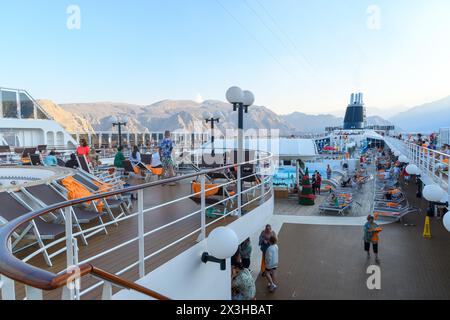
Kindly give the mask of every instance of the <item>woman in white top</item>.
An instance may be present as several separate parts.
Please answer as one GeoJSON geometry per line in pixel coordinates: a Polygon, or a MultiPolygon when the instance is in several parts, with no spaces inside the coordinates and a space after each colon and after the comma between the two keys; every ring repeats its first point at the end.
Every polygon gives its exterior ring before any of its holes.
{"type": "Polygon", "coordinates": [[[158,147],[156,152],[152,154],[152,158],[151,167],[154,168],[162,168],[162,164],[160,156],[160,148],[158,147]]]}
{"type": "Polygon", "coordinates": [[[141,162],[141,156],[139,150],[139,149],[136,145],[135,147],[134,145],[133,150],[130,156],[130,160],[133,166],[135,166],[141,162]]]}

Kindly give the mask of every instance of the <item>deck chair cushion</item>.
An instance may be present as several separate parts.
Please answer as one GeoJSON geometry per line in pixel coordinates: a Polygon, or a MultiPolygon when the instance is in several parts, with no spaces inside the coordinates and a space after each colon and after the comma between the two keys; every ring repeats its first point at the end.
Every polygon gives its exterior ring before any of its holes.
{"type": "MultiPolygon", "coordinates": [[[[61,184],[68,190],[68,199],[71,200],[83,198],[93,195],[88,189],[72,177],[70,176],[61,180],[61,184]]],[[[96,200],[98,201],[95,201],[95,205],[98,211],[102,213],[104,203],[100,200],[96,200]]],[[[86,204],[89,205],[89,203],[86,204]]]]}
{"type": "MultiPolygon", "coordinates": [[[[215,184],[205,184],[205,197],[210,197],[218,194],[221,188],[219,185],[215,184]]],[[[201,192],[201,184],[197,182],[193,181],[192,184],[192,189],[193,193],[197,193],[201,192]]]]}

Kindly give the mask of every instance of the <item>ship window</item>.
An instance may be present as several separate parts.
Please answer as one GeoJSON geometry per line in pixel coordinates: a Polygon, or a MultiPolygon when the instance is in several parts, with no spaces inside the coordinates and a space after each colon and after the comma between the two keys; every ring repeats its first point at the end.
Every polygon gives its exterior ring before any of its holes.
{"type": "Polygon", "coordinates": [[[21,118],[24,119],[33,119],[34,117],[34,103],[26,94],[22,93],[20,93],[20,98],[21,118]]]}
{"type": "Polygon", "coordinates": [[[5,118],[18,118],[17,105],[17,99],[16,92],[8,91],[2,91],[2,96],[3,116],[5,118]]]}
{"type": "Polygon", "coordinates": [[[36,110],[37,119],[48,120],[49,120],[47,116],[44,114],[45,113],[41,111],[43,110],[39,110],[41,109],[37,107],[36,110]]]}

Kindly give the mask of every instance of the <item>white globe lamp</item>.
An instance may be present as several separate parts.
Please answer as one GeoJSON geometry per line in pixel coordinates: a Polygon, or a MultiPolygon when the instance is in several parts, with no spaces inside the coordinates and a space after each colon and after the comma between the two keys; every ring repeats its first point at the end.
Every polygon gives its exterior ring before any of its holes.
{"type": "Polygon", "coordinates": [[[234,255],[238,249],[239,244],[239,240],[235,232],[231,228],[225,227],[218,227],[212,231],[209,235],[207,239],[207,248],[208,252],[204,252],[201,259],[203,263],[211,262],[215,262],[220,263],[221,267],[221,271],[226,269],[226,260],[234,255]]]}
{"type": "Polygon", "coordinates": [[[244,105],[245,106],[247,107],[253,105],[255,100],[254,94],[250,91],[243,91],[243,101],[242,101],[244,105]]]}
{"type": "Polygon", "coordinates": [[[406,167],[406,172],[410,175],[418,175],[420,174],[420,170],[416,165],[412,164],[411,164],[406,167]]]}
{"type": "Polygon", "coordinates": [[[409,160],[406,156],[402,155],[401,155],[398,160],[399,160],[400,163],[409,163],[409,160]]]}
{"type": "Polygon", "coordinates": [[[432,184],[425,186],[423,190],[423,195],[425,199],[431,202],[441,202],[444,196],[445,196],[445,192],[437,185],[435,184],[432,184]]]}
{"type": "Polygon", "coordinates": [[[401,156],[400,150],[399,152],[397,149],[394,153],[395,156],[397,157],[401,156]]]}
{"type": "Polygon", "coordinates": [[[232,86],[234,87],[229,88],[226,93],[226,98],[228,102],[232,104],[243,103],[244,101],[243,102],[244,96],[243,98],[243,93],[242,89],[236,86],[232,86]]]}
{"type": "Polygon", "coordinates": [[[443,222],[444,226],[447,230],[448,231],[450,232],[450,212],[448,212],[444,215],[443,222]]]}

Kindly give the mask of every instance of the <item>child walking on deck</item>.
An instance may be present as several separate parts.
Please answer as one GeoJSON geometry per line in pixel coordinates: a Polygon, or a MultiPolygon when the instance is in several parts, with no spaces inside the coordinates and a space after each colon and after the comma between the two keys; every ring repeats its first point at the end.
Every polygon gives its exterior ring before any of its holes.
{"type": "Polygon", "coordinates": [[[277,287],[276,283],[276,271],[278,267],[278,252],[277,239],[275,236],[271,236],[269,242],[270,246],[266,249],[265,260],[266,270],[265,274],[268,281],[268,287],[270,292],[274,292],[277,287]]]}

